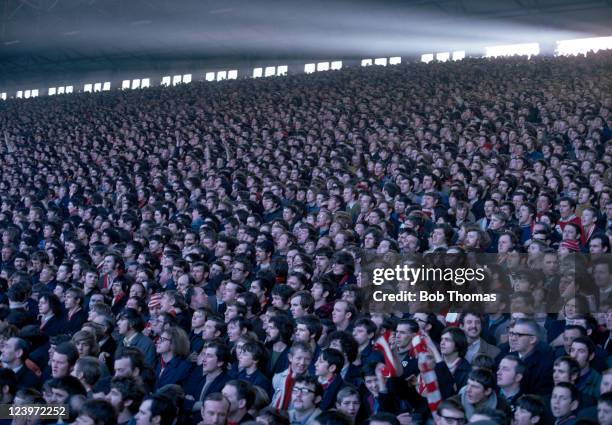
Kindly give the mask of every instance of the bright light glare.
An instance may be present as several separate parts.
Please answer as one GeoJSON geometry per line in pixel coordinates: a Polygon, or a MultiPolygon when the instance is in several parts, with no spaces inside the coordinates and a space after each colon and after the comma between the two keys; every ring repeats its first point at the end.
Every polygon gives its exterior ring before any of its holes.
{"type": "Polygon", "coordinates": [[[304,72],[308,74],[315,72],[316,69],[316,65],[313,63],[308,63],[310,64],[305,64],[304,68],[304,72]]]}
{"type": "Polygon", "coordinates": [[[228,71],[228,80],[233,80],[237,79],[238,73],[238,71],[236,70],[232,70],[228,71]]]}
{"type": "Polygon", "coordinates": [[[594,38],[590,38],[567,40],[557,41],[556,55],[572,55],[585,54],[591,51],[595,52],[602,50],[612,49],[612,37],[598,37],[594,38]]]}
{"type": "Polygon", "coordinates": [[[66,94],[70,94],[73,93],[73,86],[66,86],[65,91],[66,94]]]}
{"type": "Polygon", "coordinates": [[[227,80],[227,72],[225,71],[221,71],[217,72],[217,81],[227,80]]]}
{"type": "Polygon", "coordinates": [[[150,87],[150,80],[149,78],[145,78],[141,80],[141,88],[146,88],[150,87]]]}
{"type": "Polygon", "coordinates": [[[176,85],[180,83],[181,83],[182,77],[181,75],[174,75],[172,81],[172,85],[176,85]]]}
{"type": "Polygon", "coordinates": [[[334,70],[340,70],[342,67],[342,61],[334,61],[332,62],[331,63],[331,69],[334,70]]]}
{"type": "Polygon", "coordinates": [[[253,69],[253,78],[259,78],[263,76],[263,68],[259,67],[253,69]]]}
{"type": "Polygon", "coordinates": [[[539,43],[523,43],[525,44],[506,45],[494,46],[490,46],[485,48],[485,57],[513,56],[515,55],[526,56],[538,55],[540,51],[539,43]]]}
{"type": "Polygon", "coordinates": [[[377,58],[374,60],[374,64],[377,65],[383,66],[387,66],[387,58],[377,58]]]}
{"type": "Polygon", "coordinates": [[[362,67],[369,66],[371,66],[373,62],[372,63],[372,59],[362,59],[361,64],[362,67]]]}
{"type": "Polygon", "coordinates": [[[451,53],[447,52],[436,53],[436,60],[442,62],[448,61],[450,58],[450,54],[451,53]]]}
{"type": "Polygon", "coordinates": [[[130,80],[123,80],[122,83],[122,89],[129,89],[130,87],[130,80]]]}
{"type": "Polygon", "coordinates": [[[20,90],[21,91],[17,91],[16,96],[18,98],[22,98],[23,96],[23,92],[20,90]]]}
{"type": "Polygon", "coordinates": [[[211,81],[215,81],[215,73],[213,72],[207,72],[205,76],[205,80],[210,82],[211,81]]]}
{"type": "Polygon", "coordinates": [[[465,51],[454,51],[452,54],[452,60],[457,61],[457,60],[461,60],[465,58],[465,51]]]}
{"type": "Polygon", "coordinates": [[[132,89],[137,89],[141,87],[141,80],[139,79],[135,79],[133,80],[132,81],[132,89]]]}
{"type": "Polygon", "coordinates": [[[31,91],[29,90],[25,90],[24,95],[24,96],[27,100],[31,95],[31,91]]]}
{"type": "Polygon", "coordinates": [[[0,99],[5,100],[7,99],[7,94],[8,93],[4,92],[0,94],[0,99]]]}
{"type": "Polygon", "coordinates": [[[38,97],[39,93],[39,90],[37,89],[33,89],[31,93],[31,96],[34,97],[38,97]]]}
{"type": "Polygon", "coordinates": [[[102,83],[95,83],[94,86],[94,92],[100,92],[102,88],[102,83]]]}
{"type": "Polygon", "coordinates": [[[389,63],[390,65],[394,65],[401,64],[401,57],[390,57],[389,59],[389,63]]]}
{"type": "Polygon", "coordinates": [[[164,86],[170,86],[171,82],[171,77],[169,76],[164,76],[162,79],[161,85],[164,86]]]}
{"type": "Polygon", "coordinates": [[[432,54],[423,54],[421,57],[421,61],[427,63],[433,61],[434,57],[434,55],[432,54]]]}
{"type": "Polygon", "coordinates": [[[317,71],[328,71],[330,66],[329,62],[321,62],[317,64],[317,71]]]}
{"type": "Polygon", "coordinates": [[[53,87],[48,89],[48,94],[49,96],[56,95],[57,91],[57,88],[53,87]]]}
{"type": "Polygon", "coordinates": [[[182,78],[182,82],[187,84],[192,82],[192,74],[184,74],[182,78]]]}
{"type": "Polygon", "coordinates": [[[65,87],[61,86],[59,88],[58,86],[57,94],[64,94],[65,92],[65,87]]]}
{"type": "Polygon", "coordinates": [[[84,87],[84,92],[91,92],[92,90],[92,84],[85,84],[84,87]]]}
{"type": "Polygon", "coordinates": [[[273,76],[276,74],[276,67],[274,66],[269,66],[265,68],[264,76],[266,77],[273,76]]]}
{"type": "Polygon", "coordinates": [[[284,65],[277,67],[277,76],[286,76],[288,72],[288,66],[284,65]]]}
{"type": "Polygon", "coordinates": [[[102,90],[105,91],[109,91],[111,86],[111,83],[109,82],[105,82],[104,81],[102,90]]]}

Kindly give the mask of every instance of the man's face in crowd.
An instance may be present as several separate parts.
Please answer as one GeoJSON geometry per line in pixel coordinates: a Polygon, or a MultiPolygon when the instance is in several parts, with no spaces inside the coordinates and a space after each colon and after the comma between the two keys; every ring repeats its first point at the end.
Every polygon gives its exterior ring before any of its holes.
{"type": "Polygon", "coordinates": [[[206,400],[203,404],[201,409],[202,421],[202,425],[225,425],[227,422],[227,418],[229,411],[229,404],[228,400],[206,400]]]}
{"type": "Polygon", "coordinates": [[[312,360],[312,355],[308,352],[298,349],[295,354],[289,354],[289,361],[291,366],[291,370],[297,375],[302,375],[306,372],[312,360]]]}
{"type": "Polygon", "coordinates": [[[570,374],[570,368],[568,363],[562,360],[553,366],[553,381],[555,385],[558,383],[563,382],[572,383],[572,378],[570,374]]]}
{"type": "Polygon", "coordinates": [[[334,305],[332,313],[332,321],[337,324],[343,323],[344,321],[348,319],[347,307],[346,302],[336,302],[334,305]]]}
{"type": "Polygon", "coordinates": [[[600,394],[604,394],[604,393],[612,391],[612,373],[606,373],[608,374],[603,374],[602,377],[600,385],[600,394]]]}
{"type": "Polygon", "coordinates": [[[539,417],[534,417],[531,412],[521,407],[517,407],[514,413],[514,425],[535,425],[539,421],[539,417]]]}
{"type": "Polygon", "coordinates": [[[53,378],[57,378],[70,375],[70,365],[68,361],[68,357],[66,355],[58,353],[59,352],[54,352],[51,359],[51,366],[52,374],[53,378]]]}
{"type": "Polygon", "coordinates": [[[569,354],[577,361],[581,369],[584,369],[589,366],[589,363],[593,356],[593,354],[589,355],[589,351],[587,346],[585,344],[574,341],[571,345],[569,354]]]}
{"type": "Polygon", "coordinates": [[[561,418],[569,414],[577,408],[578,402],[572,400],[571,392],[569,389],[557,386],[555,386],[552,393],[551,400],[551,409],[552,413],[555,418],[561,418]]]}
{"type": "Polygon", "coordinates": [[[316,401],[319,397],[315,396],[315,390],[314,386],[302,382],[295,384],[292,390],[292,404],[294,409],[299,412],[307,412],[314,408],[316,401]]]}
{"type": "Polygon", "coordinates": [[[471,339],[475,339],[479,338],[482,330],[482,324],[480,318],[471,314],[467,314],[464,319],[462,326],[461,326],[465,333],[467,337],[471,339]]]}
{"type": "Polygon", "coordinates": [[[466,399],[470,404],[475,405],[479,403],[489,396],[492,390],[490,388],[486,388],[480,383],[472,379],[468,379],[467,387],[466,392],[466,399]]]}
{"type": "Polygon", "coordinates": [[[205,374],[216,372],[222,368],[223,364],[217,356],[216,349],[212,347],[208,347],[203,350],[201,357],[203,372],[205,374]]]}
{"type": "Polygon", "coordinates": [[[353,420],[356,418],[358,412],[361,405],[360,399],[358,395],[349,395],[336,402],[336,408],[342,413],[343,413],[353,420]]]}
{"type": "Polygon", "coordinates": [[[151,415],[152,400],[144,400],[141,404],[139,409],[135,417],[136,421],[136,425],[149,425],[153,424],[153,419],[151,415]]]}
{"type": "Polygon", "coordinates": [[[115,370],[114,376],[121,377],[133,376],[133,370],[130,359],[126,357],[122,357],[115,360],[114,365],[114,372],[115,370]]]}

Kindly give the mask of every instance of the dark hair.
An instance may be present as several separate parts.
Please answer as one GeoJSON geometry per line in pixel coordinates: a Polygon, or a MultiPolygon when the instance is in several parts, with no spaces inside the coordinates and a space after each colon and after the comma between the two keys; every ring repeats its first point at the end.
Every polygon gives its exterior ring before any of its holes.
{"type": "Polygon", "coordinates": [[[449,334],[455,345],[455,350],[458,354],[458,356],[462,358],[466,355],[468,347],[468,342],[464,330],[457,327],[446,327],[441,333],[442,337],[445,334],[449,334]]]}
{"type": "Polygon", "coordinates": [[[321,425],[351,425],[352,423],[351,419],[344,414],[338,411],[334,410],[329,410],[322,413],[315,418],[317,422],[321,425]]]}
{"type": "Polygon", "coordinates": [[[225,344],[219,341],[211,341],[204,344],[204,349],[209,348],[213,348],[219,362],[223,362],[222,370],[226,370],[228,367],[231,360],[231,352],[229,347],[225,344]]]}
{"type": "Polygon", "coordinates": [[[572,357],[568,355],[564,356],[561,356],[554,360],[554,365],[557,365],[561,363],[565,363],[568,365],[570,378],[571,380],[571,376],[576,376],[577,378],[580,374],[580,367],[578,362],[572,357]]]}
{"type": "Polygon", "coordinates": [[[75,377],[69,375],[63,377],[50,379],[48,382],[50,388],[56,388],[67,392],[70,396],[75,395],[81,395],[86,396],[87,392],[85,388],[80,381],[80,380],[75,377]]]}
{"type": "Polygon", "coordinates": [[[365,328],[368,335],[372,334],[373,336],[375,335],[377,330],[377,326],[371,319],[363,317],[359,319],[354,322],[353,328],[360,327],[360,326],[365,328]]]}
{"type": "Polygon", "coordinates": [[[317,378],[311,375],[306,374],[296,378],[295,383],[295,384],[299,383],[303,383],[310,386],[314,387],[315,393],[315,397],[320,396],[322,396],[324,391],[322,386],[319,382],[317,378]]]}
{"type": "Polygon", "coordinates": [[[235,380],[231,380],[224,385],[234,387],[236,390],[237,401],[243,399],[246,401],[246,410],[250,409],[253,404],[255,400],[255,394],[252,383],[242,379],[237,379],[235,380]]]}
{"type": "Polygon", "coordinates": [[[311,336],[314,336],[316,342],[320,338],[323,328],[320,320],[318,316],[312,315],[306,315],[296,320],[296,327],[301,324],[306,326],[311,336]]]}
{"type": "Polygon", "coordinates": [[[112,425],[117,423],[117,414],[113,406],[108,401],[99,399],[92,399],[86,401],[81,407],[79,416],[83,415],[87,416],[93,420],[94,425],[112,425]]]}
{"type": "Polygon", "coordinates": [[[587,347],[589,356],[591,356],[595,351],[596,347],[592,340],[589,337],[585,336],[581,336],[576,338],[572,341],[572,345],[575,343],[579,343],[584,345],[587,347]]]}
{"type": "Polygon", "coordinates": [[[251,341],[253,342],[248,342],[243,345],[242,350],[251,354],[253,358],[253,360],[257,362],[258,368],[260,369],[264,368],[268,358],[268,353],[264,345],[259,341],[251,341]]]}
{"type": "Polygon", "coordinates": [[[555,388],[558,387],[568,389],[570,392],[572,401],[579,401],[580,399],[580,392],[578,389],[574,384],[566,382],[561,382],[557,384],[556,383],[555,388]]]}
{"type": "Polygon", "coordinates": [[[151,400],[151,409],[150,407],[151,415],[151,419],[160,416],[160,425],[173,425],[174,420],[177,416],[177,409],[174,405],[169,397],[158,394],[154,394],[145,400],[151,400]]]}
{"type": "Polygon", "coordinates": [[[359,346],[357,342],[351,333],[344,331],[335,331],[330,333],[327,339],[330,342],[334,340],[338,340],[342,349],[343,354],[346,356],[347,360],[351,363],[355,361],[358,355],[359,351],[359,346]]]}
{"type": "Polygon", "coordinates": [[[540,397],[535,395],[528,394],[522,396],[518,399],[516,404],[516,408],[520,408],[526,410],[530,413],[533,418],[537,416],[541,419],[535,424],[537,425],[543,423],[545,412],[546,414],[546,406],[540,397]]]}
{"type": "Polygon", "coordinates": [[[608,391],[610,392],[603,393],[598,400],[598,404],[603,403],[608,404],[606,405],[612,406],[612,391],[608,391]]]}
{"type": "Polygon", "coordinates": [[[282,341],[286,344],[290,345],[294,332],[294,322],[287,316],[282,314],[278,314],[269,318],[269,323],[278,329],[281,341],[282,341]]]}
{"type": "Polygon", "coordinates": [[[4,388],[4,386],[8,386],[9,394],[14,395],[16,394],[18,381],[17,377],[15,373],[12,369],[4,368],[0,368],[0,388],[4,388]]]}
{"type": "Polygon", "coordinates": [[[344,358],[343,354],[339,350],[331,348],[327,348],[322,350],[320,354],[320,358],[325,361],[328,362],[329,366],[336,365],[335,373],[338,375],[344,366],[344,358]]]}
{"type": "Polygon", "coordinates": [[[64,342],[58,345],[57,345],[55,349],[55,353],[66,355],[68,362],[71,367],[75,364],[79,357],[78,351],[74,345],[70,342],[64,342]]]}
{"type": "Polygon", "coordinates": [[[510,425],[510,416],[505,412],[501,410],[485,407],[483,407],[475,410],[474,414],[478,414],[486,417],[490,420],[497,425],[510,425]]]}
{"type": "Polygon", "coordinates": [[[80,358],[76,362],[79,366],[83,375],[83,381],[88,385],[92,386],[100,379],[101,373],[101,367],[98,358],[88,356],[80,358]]]}
{"type": "Polygon", "coordinates": [[[368,424],[370,424],[374,422],[374,421],[379,422],[384,422],[390,425],[399,425],[399,422],[395,415],[392,414],[388,412],[380,412],[370,416],[368,424]]]}
{"type": "Polygon", "coordinates": [[[118,320],[121,320],[123,318],[127,319],[129,326],[137,332],[142,332],[145,327],[145,323],[143,318],[140,313],[136,310],[131,308],[126,308],[120,315],[118,320]]]}
{"type": "Polygon", "coordinates": [[[483,386],[485,390],[488,388],[494,389],[495,385],[495,378],[493,374],[489,369],[480,368],[478,369],[473,369],[469,374],[467,379],[475,381],[483,386]]]}
{"type": "Polygon", "coordinates": [[[40,299],[45,299],[48,303],[51,310],[56,318],[58,318],[62,316],[62,304],[58,297],[54,294],[50,293],[43,293],[45,294],[41,294],[40,299]]]}
{"type": "Polygon", "coordinates": [[[504,360],[508,360],[513,362],[516,364],[515,368],[515,372],[516,374],[520,374],[524,376],[527,370],[527,368],[523,360],[518,356],[514,354],[508,354],[501,359],[504,360]]]}
{"type": "Polygon", "coordinates": [[[128,406],[128,410],[133,414],[137,413],[140,405],[146,393],[144,386],[140,378],[136,378],[131,376],[118,376],[112,378],[110,388],[116,388],[121,393],[123,400],[132,400],[132,403],[128,406]]]}

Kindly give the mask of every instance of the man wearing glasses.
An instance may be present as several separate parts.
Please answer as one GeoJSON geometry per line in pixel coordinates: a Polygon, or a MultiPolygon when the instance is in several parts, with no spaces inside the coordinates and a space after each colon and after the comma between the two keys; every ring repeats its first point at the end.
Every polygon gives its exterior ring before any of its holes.
{"type": "Polygon", "coordinates": [[[463,407],[457,399],[453,398],[449,398],[440,403],[434,416],[435,421],[435,425],[462,425],[466,423],[465,412],[463,407]]]}
{"type": "Polygon", "coordinates": [[[317,407],[322,400],[323,388],[316,378],[311,376],[302,376],[297,378],[293,387],[291,397],[292,403],[292,407],[289,411],[289,418],[291,425],[309,425],[313,424],[316,418],[322,411],[317,407]]]}
{"type": "Polygon", "coordinates": [[[509,343],[511,354],[515,354],[524,362],[526,369],[525,373],[521,382],[521,389],[524,393],[537,394],[550,394],[553,386],[552,378],[553,362],[554,357],[549,346],[545,344],[540,344],[540,337],[541,331],[539,325],[532,319],[518,319],[509,332],[509,343]]]}

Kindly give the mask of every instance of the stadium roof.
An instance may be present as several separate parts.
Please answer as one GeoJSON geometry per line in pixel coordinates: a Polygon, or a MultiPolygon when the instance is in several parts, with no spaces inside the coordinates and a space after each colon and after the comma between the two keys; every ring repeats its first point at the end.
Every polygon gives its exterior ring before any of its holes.
{"type": "Polygon", "coordinates": [[[585,37],[596,35],[612,35],[612,0],[361,0],[346,1],[260,0],[243,1],[233,0],[1,0],[0,5],[0,83],[39,77],[83,72],[125,69],[163,69],[183,62],[226,65],[230,62],[308,58],[357,58],[378,55],[415,55],[428,51],[469,50],[475,46],[540,41],[585,37]]]}

